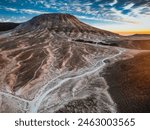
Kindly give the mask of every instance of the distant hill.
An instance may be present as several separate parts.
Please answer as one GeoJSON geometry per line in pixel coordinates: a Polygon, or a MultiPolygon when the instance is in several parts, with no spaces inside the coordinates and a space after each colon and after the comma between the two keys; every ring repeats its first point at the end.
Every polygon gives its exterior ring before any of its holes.
{"type": "Polygon", "coordinates": [[[139,37],[143,36],[141,37],[146,36],[150,36],[150,34],[135,34],[130,36],[138,37],[141,36],[139,37]]]}
{"type": "Polygon", "coordinates": [[[136,34],[128,36],[130,38],[150,38],[150,34],[136,34]]]}
{"type": "Polygon", "coordinates": [[[0,22],[0,31],[7,31],[13,29],[19,25],[21,23],[17,23],[7,22],[0,22]]]}

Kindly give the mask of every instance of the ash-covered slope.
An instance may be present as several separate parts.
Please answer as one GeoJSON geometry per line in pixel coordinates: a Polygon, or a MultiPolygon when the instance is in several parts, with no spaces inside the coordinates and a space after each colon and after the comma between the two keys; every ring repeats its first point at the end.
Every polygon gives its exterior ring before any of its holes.
{"type": "Polygon", "coordinates": [[[94,40],[96,41],[97,39],[98,41],[101,40],[110,39],[119,37],[119,35],[111,32],[95,28],[80,21],[75,17],[69,14],[53,13],[55,14],[43,14],[35,17],[27,22],[22,24],[17,28],[17,32],[22,33],[23,33],[36,30],[48,29],[51,33],[61,35],[59,36],[66,37],[71,37],[75,39],[79,39],[94,40]]]}

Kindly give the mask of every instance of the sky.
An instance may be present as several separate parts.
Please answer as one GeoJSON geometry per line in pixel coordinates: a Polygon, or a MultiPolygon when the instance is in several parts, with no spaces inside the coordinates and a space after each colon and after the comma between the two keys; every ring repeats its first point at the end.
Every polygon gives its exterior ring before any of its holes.
{"type": "Polygon", "coordinates": [[[24,22],[30,19],[35,16],[42,14],[49,13],[66,13],[71,14],[75,16],[82,21],[95,27],[114,32],[124,35],[137,34],[150,34],[150,0],[0,0],[0,22],[24,22]]]}

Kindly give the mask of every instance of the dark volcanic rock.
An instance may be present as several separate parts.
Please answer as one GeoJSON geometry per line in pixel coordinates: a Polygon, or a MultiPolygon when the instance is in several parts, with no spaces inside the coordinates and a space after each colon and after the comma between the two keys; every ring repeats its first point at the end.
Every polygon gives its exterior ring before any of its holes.
{"type": "Polygon", "coordinates": [[[20,24],[18,23],[14,23],[8,22],[2,23],[4,22],[0,22],[0,31],[7,31],[15,28],[20,24]]]}

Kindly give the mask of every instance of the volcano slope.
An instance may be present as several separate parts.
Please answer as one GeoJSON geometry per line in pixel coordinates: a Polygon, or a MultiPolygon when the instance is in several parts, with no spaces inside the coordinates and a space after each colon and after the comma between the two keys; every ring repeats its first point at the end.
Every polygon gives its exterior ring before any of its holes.
{"type": "Polygon", "coordinates": [[[73,16],[68,14],[43,14],[21,24],[14,29],[0,34],[0,112],[117,112],[116,104],[112,99],[108,92],[108,87],[102,75],[105,65],[113,63],[121,58],[122,59],[129,57],[125,52],[130,50],[117,47],[109,46],[106,41],[116,41],[122,37],[118,35],[110,32],[95,28],[81,22],[73,16]]]}

